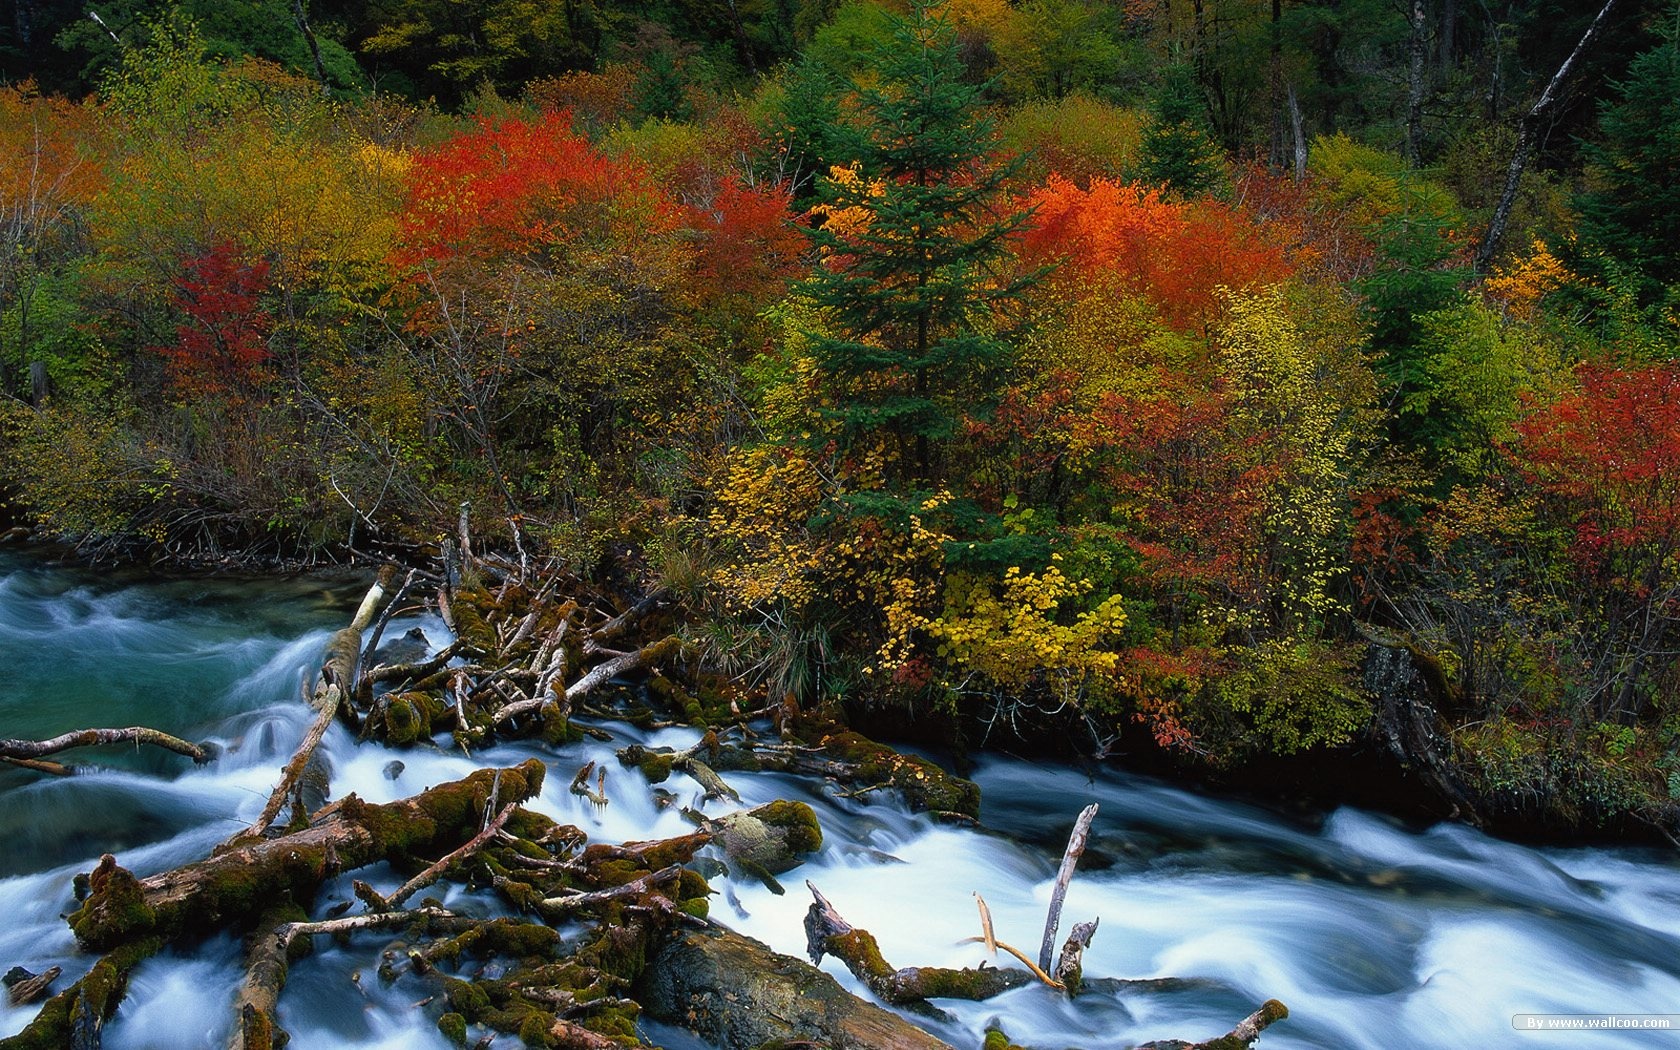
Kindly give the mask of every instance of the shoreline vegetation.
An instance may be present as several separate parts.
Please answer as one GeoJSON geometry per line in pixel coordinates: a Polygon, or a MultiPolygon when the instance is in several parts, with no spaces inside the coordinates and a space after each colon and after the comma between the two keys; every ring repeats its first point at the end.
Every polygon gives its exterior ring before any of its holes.
{"type": "MultiPolygon", "coordinates": [[[[1629,1],[1560,22],[1530,3],[1498,25],[1450,5],[1331,11],[1323,4],[1127,7],[1072,1],[729,5],[734,19],[678,3],[634,16],[610,3],[569,5],[565,24],[461,28],[419,1],[386,26],[371,7],[300,4],[276,26],[238,26],[209,10],[136,4],[132,21],[61,27],[62,56],[4,35],[0,55],[45,55],[0,94],[0,498],[17,529],[98,562],[236,568],[397,564],[452,576],[492,558],[535,588],[595,595],[599,609],[673,626],[666,650],[616,646],[607,680],[679,659],[716,690],[658,698],[689,722],[781,708],[949,751],[1024,746],[1224,785],[1353,801],[1529,837],[1668,840],[1680,835],[1680,226],[1672,189],[1680,61],[1671,5],[1629,1]],[[1530,133],[1542,117],[1557,124],[1538,154],[1530,133]]],[[[383,735],[499,732],[449,696],[430,694],[365,713],[383,735]]],[[[717,767],[739,742],[721,740],[705,757],[648,756],[652,770],[717,767]]],[[[462,644],[489,652],[511,641],[466,622],[462,644]]],[[[57,6],[23,4],[47,27],[57,6]]]]}

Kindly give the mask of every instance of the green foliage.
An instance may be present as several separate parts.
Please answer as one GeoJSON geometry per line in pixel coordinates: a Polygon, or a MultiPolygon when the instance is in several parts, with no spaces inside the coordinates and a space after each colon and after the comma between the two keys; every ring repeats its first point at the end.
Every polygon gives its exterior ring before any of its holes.
{"type": "Polygon", "coordinates": [[[850,0],[838,8],[831,20],[817,29],[804,53],[804,59],[836,76],[847,79],[873,70],[875,56],[890,49],[897,37],[892,15],[881,5],[863,0],[850,0]]]}
{"type": "Polygon", "coordinates": [[[1250,747],[1280,755],[1346,743],[1365,726],[1371,716],[1371,703],[1356,683],[1357,651],[1320,642],[1275,640],[1237,653],[1237,666],[1212,685],[1212,708],[1200,717],[1218,719],[1221,710],[1237,721],[1250,747]]]}
{"type": "Polygon", "coordinates": [[[4,368],[7,389],[26,390],[29,386],[28,370],[33,362],[44,362],[52,391],[77,400],[106,396],[119,377],[113,357],[87,324],[80,268],[61,274],[48,274],[10,302],[0,314],[0,368],[4,368]]]}
{"type": "Polygon", "coordinates": [[[11,402],[0,417],[0,454],[4,455],[5,473],[46,533],[69,539],[123,537],[144,525],[142,516],[152,502],[167,491],[167,463],[147,464],[144,453],[105,406],[65,399],[35,411],[11,402]]]}
{"type": "Polygon", "coordinates": [[[1107,6],[1084,0],[1030,0],[1020,5],[1002,37],[996,41],[1003,90],[1014,97],[1062,99],[1075,92],[1099,90],[1114,79],[1129,57],[1119,42],[1115,13],[1107,6]]]}
{"type": "Polygon", "coordinates": [[[1035,100],[1012,109],[999,125],[1002,144],[1027,158],[1021,174],[1036,181],[1054,172],[1082,184],[1093,178],[1117,179],[1139,166],[1146,118],[1140,111],[1109,104],[1085,92],[1074,92],[1054,100],[1035,100]]]}
{"type": "Polygon", "coordinates": [[[1326,202],[1345,210],[1352,222],[1375,244],[1372,270],[1357,283],[1371,318],[1373,346],[1383,355],[1380,365],[1387,379],[1406,397],[1416,389],[1422,375],[1417,344],[1420,316],[1458,305],[1469,269],[1462,234],[1466,220],[1456,201],[1444,188],[1409,171],[1398,155],[1377,150],[1339,134],[1313,142],[1311,169],[1321,183],[1326,202]]]}
{"type": "Polygon", "coordinates": [[[1509,440],[1526,398],[1543,397],[1559,388],[1566,378],[1566,354],[1556,333],[1543,326],[1507,319],[1489,305],[1467,301],[1417,317],[1417,371],[1401,404],[1401,412],[1413,421],[1410,430],[1419,445],[1430,450],[1450,476],[1470,481],[1486,475],[1499,465],[1497,449],[1509,440]]]}
{"type": "MultiPolygon", "coordinates": [[[[81,60],[83,80],[97,84],[128,62],[132,51],[155,49],[182,26],[191,25],[208,55],[229,65],[249,57],[263,59],[312,79],[317,75],[313,56],[298,26],[291,2],[223,3],[216,0],[114,0],[96,7],[102,23],[83,15],[60,31],[55,43],[81,60]]],[[[324,13],[318,10],[312,14],[312,25],[328,80],[334,90],[355,91],[367,86],[365,76],[324,13]]]]}
{"type": "Polygon", "coordinates": [[[1195,196],[1216,188],[1224,179],[1223,154],[1207,129],[1205,104],[1193,72],[1189,67],[1180,65],[1167,69],[1153,107],[1153,120],[1144,132],[1138,174],[1143,181],[1165,186],[1185,196],[1195,196]]]}
{"type": "Polygon", "coordinates": [[[644,62],[644,67],[632,93],[632,100],[637,114],[644,118],[655,118],[666,121],[682,122],[693,118],[693,108],[685,90],[685,80],[680,73],[676,58],[668,47],[651,51],[644,62]]]}
{"type": "Polygon", "coordinates": [[[828,68],[808,55],[782,71],[774,91],[768,93],[757,122],[765,143],[765,164],[770,174],[791,184],[796,196],[804,199],[813,191],[819,178],[833,167],[850,161],[841,122],[839,81],[828,68]]]}
{"type": "Polygon", "coordinates": [[[1640,308],[1672,307],[1680,295],[1672,287],[1680,282],[1680,183],[1675,174],[1680,168],[1680,37],[1635,57],[1614,96],[1600,103],[1598,138],[1587,146],[1589,188],[1575,200],[1580,213],[1579,264],[1589,273],[1615,284],[1625,280],[1640,308]]]}

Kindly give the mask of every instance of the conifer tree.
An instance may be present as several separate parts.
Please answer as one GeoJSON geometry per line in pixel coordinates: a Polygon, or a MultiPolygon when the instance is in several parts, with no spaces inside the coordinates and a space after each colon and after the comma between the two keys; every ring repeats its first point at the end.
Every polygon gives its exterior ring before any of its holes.
{"type": "Polygon", "coordinates": [[[1642,307],[1663,300],[1667,288],[1680,282],[1680,38],[1675,38],[1634,58],[1626,79],[1617,85],[1617,97],[1602,104],[1599,119],[1600,138],[1584,151],[1592,165],[1593,187],[1575,201],[1581,213],[1580,245],[1583,268],[1613,282],[1618,277],[1629,282],[1642,307]]]}
{"type": "Polygon", "coordinates": [[[862,222],[826,225],[813,235],[826,260],[804,284],[804,292],[822,311],[826,329],[813,335],[813,354],[824,375],[845,451],[867,441],[881,441],[890,456],[883,482],[900,493],[930,486],[943,442],[957,431],[963,412],[985,401],[986,380],[1007,362],[1011,346],[997,331],[998,308],[1019,294],[1028,279],[1005,275],[1006,239],[1025,217],[1008,209],[1002,187],[1012,169],[994,160],[995,128],[980,103],[981,87],[965,83],[953,29],[926,4],[917,3],[908,16],[895,22],[892,42],[874,55],[878,81],[859,92],[848,153],[861,159],[854,177],[825,180],[821,193],[826,213],[862,215],[862,222]]]}
{"type": "Polygon", "coordinates": [[[1191,66],[1181,65],[1168,68],[1154,105],[1154,119],[1143,136],[1140,174],[1145,182],[1163,185],[1187,197],[1202,194],[1218,184],[1223,173],[1223,161],[1219,148],[1208,132],[1205,106],[1191,66]]]}

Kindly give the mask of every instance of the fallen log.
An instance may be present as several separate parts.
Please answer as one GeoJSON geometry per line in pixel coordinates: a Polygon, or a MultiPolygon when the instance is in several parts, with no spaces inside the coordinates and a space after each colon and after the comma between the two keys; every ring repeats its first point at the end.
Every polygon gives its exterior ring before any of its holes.
{"type": "Polygon", "coordinates": [[[98,960],[85,976],[44,1003],[34,1020],[18,1034],[0,1041],[5,1050],[95,1050],[100,1046],[103,1026],[114,1014],[125,992],[130,972],[137,965],[161,949],[163,941],[156,937],[148,937],[117,947],[98,960]]]}
{"type": "Polygon", "coordinates": [[[191,758],[197,763],[208,762],[209,754],[204,748],[158,730],[145,727],[91,728],[72,731],[47,740],[0,739],[0,759],[14,760],[20,764],[75,747],[121,744],[156,746],[191,758]]]}
{"type": "Polygon", "coordinates": [[[815,813],[805,802],[776,800],[754,808],[701,820],[701,829],[710,833],[729,859],[747,873],[761,880],[779,896],[783,889],[772,878],[802,864],[807,857],[821,849],[824,837],[815,813]]]}
{"type": "Polygon", "coordinates": [[[281,778],[255,822],[231,841],[261,837],[272,825],[289,799],[293,797],[295,788],[314,756],[315,751],[336,716],[344,696],[343,690],[336,682],[327,686],[325,695],[318,698],[317,715],[301,743],[282,770],[281,778]]]}
{"type": "Polygon", "coordinates": [[[517,807],[518,802],[510,802],[471,840],[434,863],[418,874],[414,876],[383,902],[387,908],[398,908],[414,893],[436,882],[450,867],[475,853],[499,833],[517,807]]]}
{"type": "Polygon", "coordinates": [[[664,941],[631,991],[646,1013],[657,1020],[686,1027],[724,1050],[746,1050],[766,1045],[809,1043],[866,1050],[951,1050],[946,1044],[894,1014],[851,995],[830,976],[800,960],[776,953],[760,942],[714,925],[701,929],[685,929],[664,941]]]}
{"type": "Polygon", "coordinates": [[[207,933],[236,923],[252,921],[279,900],[307,901],[325,878],[375,861],[430,856],[456,848],[476,835],[493,790],[506,802],[533,798],[540,789],[545,766],[534,758],[515,768],[477,771],[463,780],[435,787],[412,798],[383,805],[371,805],[352,795],[320,812],[311,826],[287,835],[230,849],[210,859],[140,880],[119,867],[108,854],[90,878],[91,895],[68,920],[80,944],[99,951],[153,933],[171,940],[192,932],[207,933]]]}
{"type": "Polygon", "coordinates": [[[19,966],[14,966],[0,981],[6,987],[8,1000],[12,1006],[28,1005],[41,1000],[49,994],[52,985],[62,972],[61,967],[54,966],[39,974],[34,974],[19,966]]]}
{"type": "Polygon", "coordinates": [[[988,967],[956,969],[932,967],[894,968],[884,960],[873,934],[848,924],[809,880],[807,884],[815,899],[806,914],[807,948],[813,964],[818,964],[826,953],[837,958],[882,1001],[898,1006],[933,998],[983,1000],[1032,982],[1033,977],[1023,971],[988,967]]]}
{"type": "Polygon", "coordinates": [[[674,864],[625,884],[607,889],[544,899],[537,902],[536,908],[545,920],[551,922],[563,921],[567,917],[581,910],[608,902],[641,896],[649,893],[658,887],[675,883],[681,877],[682,869],[674,864]]]}
{"type": "Polygon", "coordinates": [[[344,695],[356,689],[358,667],[362,648],[362,634],[373,621],[395,572],[395,567],[388,565],[381,569],[375,582],[371,585],[348,626],[334,633],[324,647],[323,660],[312,693],[312,703],[320,710],[328,686],[336,684],[344,695]]]}
{"type": "Polygon", "coordinates": [[[793,738],[779,743],[726,742],[710,732],[697,746],[681,751],[632,745],[617,752],[620,763],[639,768],[652,784],[665,781],[673,769],[683,771],[679,762],[702,757],[708,772],[779,772],[818,777],[867,791],[891,788],[898,791],[912,810],[971,819],[979,815],[979,789],[973,782],[948,774],[935,763],[916,756],[905,755],[833,723],[804,717],[792,725],[793,738]]]}
{"type": "MultiPolygon", "coordinates": [[[[395,573],[395,566],[384,566],[367,592],[347,627],[335,633],[324,647],[322,661],[310,699],[317,716],[298,747],[282,770],[281,778],[257,819],[249,829],[229,840],[230,844],[249,838],[260,837],[271,827],[310,765],[315,762],[316,749],[334,720],[342,715],[353,722],[357,717],[349,699],[356,686],[362,634],[378,611],[386,589],[395,573]]],[[[294,816],[303,808],[299,799],[294,802],[294,816]]],[[[316,762],[324,783],[327,769],[316,762]]]]}

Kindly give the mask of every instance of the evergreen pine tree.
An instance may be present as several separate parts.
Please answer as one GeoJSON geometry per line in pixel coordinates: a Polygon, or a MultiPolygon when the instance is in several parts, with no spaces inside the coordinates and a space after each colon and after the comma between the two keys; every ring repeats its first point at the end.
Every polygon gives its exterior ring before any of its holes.
{"type": "Polygon", "coordinates": [[[1004,208],[1003,185],[1011,170],[994,162],[995,130],[980,101],[981,87],[965,83],[953,29],[927,5],[917,2],[908,16],[895,22],[892,43],[875,54],[876,84],[859,92],[850,154],[861,158],[857,179],[826,180],[820,192],[830,214],[846,210],[867,220],[841,231],[825,226],[813,234],[826,260],[804,284],[804,292],[823,312],[826,330],[813,335],[813,353],[827,383],[844,450],[879,441],[889,456],[885,479],[888,489],[903,494],[932,484],[941,444],[957,430],[963,412],[985,401],[988,381],[1006,362],[1012,348],[996,331],[997,308],[1019,294],[1027,280],[1003,275],[1008,236],[1025,218],[1004,208]]]}
{"type": "Polygon", "coordinates": [[[1215,187],[1223,175],[1223,160],[1221,152],[1208,130],[1204,102],[1192,68],[1185,64],[1168,68],[1154,106],[1154,119],[1145,131],[1141,145],[1140,175],[1145,182],[1163,185],[1186,196],[1194,196],[1215,187]]]}
{"type": "Polygon", "coordinates": [[[1602,104],[1599,119],[1600,141],[1586,146],[1594,186],[1576,200],[1581,216],[1579,243],[1581,268],[1613,285],[1627,280],[1641,307],[1660,302],[1667,288],[1680,283],[1680,40],[1672,40],[1633,59],[1626,79],[1617,85],[1617,97],[1602,104]]]}
{"type": "Polygon", "coordinates": [[[850,159],[840,155],[837,137],[840,127],[839,89],[834,76],[818,62],[806,56],[782,75],[783,94],[775,112],[772,136],[782,177],[787,179],[797,199],[805,200],[831,165],[850,159]]]}

